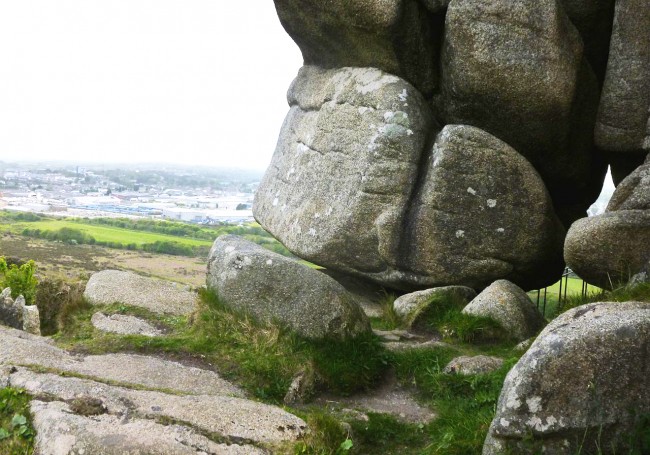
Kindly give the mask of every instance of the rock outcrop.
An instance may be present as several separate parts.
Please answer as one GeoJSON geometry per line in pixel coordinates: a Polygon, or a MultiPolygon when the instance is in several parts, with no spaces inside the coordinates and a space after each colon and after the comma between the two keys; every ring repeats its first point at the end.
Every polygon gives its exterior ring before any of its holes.
{"type": "Polygon", "coordinates": [[[214,291],[223,304],[237,311],[251,315],[261,322],[276,322],[307,338],[317,339],[322,338],[345,339],[370,332],[369,321],[354,297],[335,281],[323,273],[312,269],[291,259],[269,251],[255,244],[233,235],[224,235],[215,240],[209,256],[207,278],[208,289],[214,291]]]}
{"type": "Polygon", "coordinates": [[[610,453],[632,453],[633,446],[642,442],[635,431],[647,430],[647,422],[642,426],[643,419],[650,411],[650,368],[648,347],[650,343],[650,303],[595,303],[576,308],[565,313],[549,324],[507,376],[497,406],[497,411],[483,450],[484,455],[500,455],[504,453],[551,453],[555,454],[596,453],[604,448],[610,453]]]}
{"type": "MultiPolygon", "coordinates": [[[[495,0],[487,3],[479,0],[334,0],[329,2],[274,0],[280,20],[303,52],[305,63],[288,93],[291,109],[285,121],[271,165],[258,190],[253,209],[257,221],[298,256],[332,270],[371,280],[382,286],[410,292],[433,287],[459,285],[480,289],[499,279],[506,279],[527,290],[548,286],[559,278],[563,269],[562,247],[567,228],[582,217],[600,192],[609,163],[616,183],[639,166],[650,147],[650,34],[650,6],[643,0],[495,0]]],[[[615,210],[647,210],[642,208],[629,209],[630,202],[615,210]]],[[[634,206],[648,194],[634,195],[634,206]]],[[[638,234],[629,243],[644,241],[638,234]]]]}
{"type": "Polygon", "coordinates": [[[131,272],[126,272],[115,270],[106,270],[92,274],[84,292],[84,298],[93,305],[108,305],[117,303],[144,308],[152,312],[161,314],[184,315],[191,314],[195,309],[198,297],[196,293],[189,290],[188,286],[154,278],[144,277],[131,272]]]}
{"type": "Polygon", "coordinates": [[[0,325],[3,325],[28,332],[36,335],[40,335],[40,317],[38,308],[34,305],[26,305],[25,298],[21,295],[14,300],[11,296],[11,288],[5,288],[0,295],[0,325]]]}
{"type": "Polygon", "coordinates": [[[463,309],[463,313],[471,315],[491,318],[500,324],[512,338],[521,341],[525,340],[536,334],[543,327],[545,322],[543,317],[523,290],[507,280],[497,280],[482,292],[463,309]]]}

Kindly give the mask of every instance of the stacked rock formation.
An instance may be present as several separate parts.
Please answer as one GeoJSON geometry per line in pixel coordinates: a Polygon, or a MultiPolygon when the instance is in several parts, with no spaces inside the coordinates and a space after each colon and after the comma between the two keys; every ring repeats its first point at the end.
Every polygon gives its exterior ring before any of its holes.
{"type": "Polygon", "coordinates": [[[608,163],[620,180],[638,166],[643,149],[650,147],[648,131],[650,84],[650,7],[640,0],[613,1],[535,0],[482,2],[477,0],[344,0],[320,1],[274,0],[280,21],[302,51],[305,63],[288,92],[290,110],[282,128],[275,155],[256,196],[254,214],[259,223],[297,255],[326,268],[367,278],[385,286],[406,290],[455,285],[483,288],[498,279],[507,279],[526,289],[543,287],[557,280],[563,267],[563,241],[570,224],[583,216],[600,191],[608,163]]]}

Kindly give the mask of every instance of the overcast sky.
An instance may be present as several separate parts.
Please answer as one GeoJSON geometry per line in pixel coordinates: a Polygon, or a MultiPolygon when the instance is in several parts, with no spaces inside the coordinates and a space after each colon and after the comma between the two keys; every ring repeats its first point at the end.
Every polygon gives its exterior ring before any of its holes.
{"type": "Polygon", "coordinates": [[[0,160],[37,159],[130,162],[167,162],[264,169],[269,163],[287,107],[286,90],[301,65],[301,53],[279,24],[272,1],[170,0],[0,0],[0,160]]]}

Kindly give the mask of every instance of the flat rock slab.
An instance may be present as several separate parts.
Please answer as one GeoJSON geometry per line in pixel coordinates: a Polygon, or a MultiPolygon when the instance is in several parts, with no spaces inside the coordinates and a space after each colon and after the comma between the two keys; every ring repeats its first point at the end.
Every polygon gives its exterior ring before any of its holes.
{"type": "Polygon", "coordinates": [[[52,374],[39,374],[22,368],[10,375],[9,382],[12,387],[24,389],[34,397],[47,397],[70,403],[81,397],[90,397],[100,400],[106,414],[124,417],[132,414],[135,418],[155,420],[167,419],[183,424],[207,434],[217,434],[230,442],[239,443],[250,441],[266,444],[275,444],[299,438],[306,428],[305,422],[280,408],[240,398],[221,396],[181,396],[152,391],[133,390],[104,384],[90,380],[65,377],[52,374]]]}
{"type": "Polygon", "coordinates": [[[102,381],[113,382],[152,389],[167,390],[189,394],[224,395],[243,396],[243,391],[220,377],[217,373],[192,367],[187,367],[178,363],[140,355],[122,354],[113,354],[82,357],[75,357],[38,337],[29,336],[18,330],[0,327],[0,365],[32,365],[92,377],[102,381]]]}
{"type": "Polygon", "coordinates": [[[157,314],[188,315],[194,311],[198,296],[195,292],[190,291],[188,286],[168,281],[141,276],[134,273],[114,270],[105,270],[92,275],[86,287],[84,297],[93,305],[107,305],[118,303],[144,308],[157,314]]]}
{"type": "Polygon", "coordinates": [[[179,425],[162,425],[150,420],[138,419],[125,419],[119,416],[105,414],[89,418],[72,413],[67,403],[55,402],[32,401],[31,412],[34,417],[34,425],[37,432],[35,452],[44,455],[92,454],[97,455],[137,455],[145,453],[151,455],[195,455],[199,454],[230,455],[265,454],[269,452],[253,446],[228,445],[214,442],[187,427],[179,425]]]}
{"type": "Polygon", "coordinates": [[[401,388],[392,377],[389,381],[381,387],[368,393],[360,394],[342,398],[338,397],[335,398],[326,396],[320,397],[317,402],[330,408],[344,413],[351,408],[356,411],[389,414],[402,421],[410,423],[427,423],[433,420],[437,416],[432,410],[419,404],[408,390],[401,388]]]}
{"type": "Polygon", "coordinates": [[[92,315],[91,321],[94,327],[100,331],[125,335],[140,335],[150,337],[162,336],[163,332],[142,319],[132,316],[117,314],[108,315],[98,312],[92,315]]]}

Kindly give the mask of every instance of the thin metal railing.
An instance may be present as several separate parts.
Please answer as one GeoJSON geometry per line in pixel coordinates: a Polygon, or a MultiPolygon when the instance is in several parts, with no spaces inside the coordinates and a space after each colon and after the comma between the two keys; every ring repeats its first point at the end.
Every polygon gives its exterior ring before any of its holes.
{"type": "MultiPolygon", "coordinates": [[[[567,302],[568,296],[569,278],[573,278],[580,279],[572,270],[567,267],[566,266],[559,282],[559,290],[557,294],[557,309],[560,313],[562,309],[567,302]]],[[[546,315],[547,305],[549,298],[552,294],[549,293],[548,287],[537,290],[536,303],[537,308],[545,317],[546,315]]],[[[588,283],[581,279],[581,295],[584,299],[588,294],[588,283]]]]}

